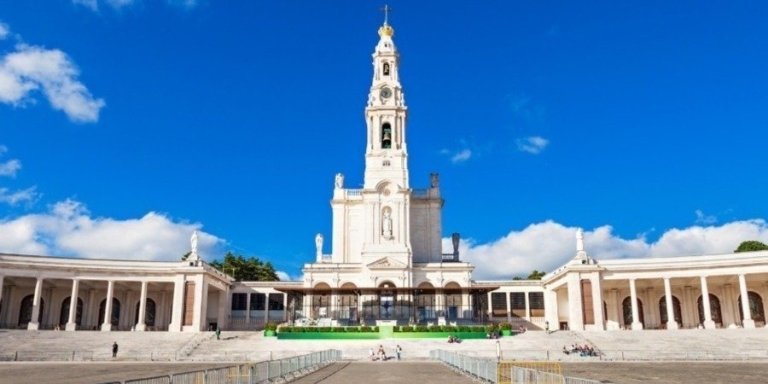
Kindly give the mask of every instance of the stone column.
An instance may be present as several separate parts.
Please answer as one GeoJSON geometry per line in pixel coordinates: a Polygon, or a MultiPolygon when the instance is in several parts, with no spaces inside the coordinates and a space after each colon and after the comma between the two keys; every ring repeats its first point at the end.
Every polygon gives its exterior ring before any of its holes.
{"type": "Polygon", "coordinates": [[[287,322],[289,319],[288,297],[288,293],[281,293],[283,298],[283,322],[287,322]]]}
{"type": "Polygon", "coordinates": [[[511,311],[511,300],[510,295],[511,297],[511,292],[505,292],[506,311],[507,315],[507,322],[511,323],[512,312],[511,311]]]}
{"type": "Polygon", "coordinates": [[[192,329],[196,332],[203,331],[207,329],[204,321],[207,315],[207,308],[206,304],[207,294],[207,284],[203,275],[195,276],[194,297],[193,319],[192,324],[192,329]]]}
{"type": "Polygon", "coordinates": [[[637,296],[635,278],[629,280],[630,284],[630,295],[632,314],[632,322],[631,326],[632,330],[642,330],[644,325],[640,322],[639,313],[637,305],[637,296]]]}
{"type": "Polygon", "coordinates": [[[664,276],[663,281],[664,281],[665,297],[665,302],[667,315],[668,319],[667,325],[667,330],[675,330],[679,328],[676,320],[675,319],[673,302],[673,298],[671,290],[671,285],[670,278],[664,276]]]}
{"type": "MultiPolygon", "coordinates": [[[[263,295],[265,295],[264,308],[264,327],[266,324],[269,320],[269,292],[267,292],[263,295]]],[[[331,298],[332,304],[331,313],[331,318],[333,319],[335,311],[338,310],[338,306],[336,302],[337,298],[336,294],[332,293],[331,298]]]]}
{"type": "Polygon", "coordinates": [[[704,324],[704,328],[708,329],[712,329],[716,328],[716,325],[712,319],[711,312],[710,302],[709,297],[709,292],[706,279],[706,276],[700,276],[702,295],[702,299],[704,310],[705,319],[704,324]]]}
{"type": "Polygon", "coordinates": [[[228,327],[227,320],[227,312],[226,312],[228,301],[228,297],[231,295],[228,295],[226,290],[220,290],[219,293],[218,302],[217,325],[220,329],[225,329],[228,327]]]}
{"type": "Polygon", "coordinates": [[[43,281],[43,277],[38,277],[36,283],[34,293],[32,313],[30,321],[28,324],[28,330],[39,330],[39,324],[38,320],[40,312],[40,304],[42,291],[43,281]]]}
{"type": "Polygon", "coordinates": [[[747,287],[745,274],[739,274],[739,283],[741,299],[741,304],[743,315],[743,328],[755,328],[755,323],[751,316],[751,310],[749,304],[749,300],[747,287]]]}
{"type": "Polygon", "coordinates": [[[530,292],[526,291],[525,293],[524,291],[525,299],[525,307],[526,315],[525,317],[526,321],[530,321],[531,316],[530,315],[531,311],[530,309],[530,305],[529,296],[530,292]]]}
{"type": "Polygon", "coordinates": [[[184,276],[178,276],[174,284],[171,320],[168,329],[171,332],[181,332],[183,323],[183,309],[184,293],[185,283],[184,276]]]}
{"type": "Polygon", "coordinates": [[[545,322],[549,324],[549,330],[552,331],[559,329],[559,322],[558,305],[557,292],[553,290],[545,288],[544,294],[545,308],[545,322]]]}
{"type": "Polygon", "coordinates": [[[2,303],[3,288],[4,276],[2,275],[0,275],[0,303],[2,303]]]}
{"type": "Polygon", "coordinates": [[[166,325],[168,316],[166,314],[168,313],[167,302],[167,293],[164,288],[161,288],[160,295],[160,301],[159,306],[156,312],[155,325],[161,329],[166,325]]]}
{"type": "Polygon", "coordinates": [[[590,279],[592,287],[593,314],[594,318],[594,326],[599,330],[605,330],[605,317],[608,313],[604,313],[603,298],[602,290],[601,277],[598,272],[594,272],[590,279]]]}
{"type": "Polygon", "coordinates": [[[111,331],[112,327],[111,322],[112,308],[112,304],[114,288],[114,281],[108,281],[107,293],[105,301],[105,305],[104,318],[101,327],[101,331],[111,331]]]}
{"type": "Polygon", "coordinates": [[[70,299],[70,304],[68,317],[68,321],[65,327],[65,331],[75,331],[77,326],[76,321],[76,312],[78,300],[79,286],[79,280],[73,278],[72,285],[72,289],[70,299]]]}
{"type": "Polygon", "coordinates": [[[579,331],[584,331],[583,310],[580,274],[578,273],[570,273],[567,278],[569,317],[568,322],[570,330],[579,331]]]}
{"type": "Polygon", "coordinates": [[[146,327],[145,319],[146,315],[146,307],[147,297],[148,281],[141,281],[141,288],[139,305],[138,320],[137,324],[135,326],[135,331],[145,331],[146,327]]]}
{"type": "Polygon", "coordinates": [[[248,291],[246,293],[246,314],[245,319],[246,327],[249,328],[250,326],[250,321],[251,301],[251,296],[252,292],[248,291]]]}
{"type": "Polygon", "coordinates": [[[489,320],[491,319],[493,315],[492,304],[492,293],[489,291],[487,294],[487,308],[489,320]]]}

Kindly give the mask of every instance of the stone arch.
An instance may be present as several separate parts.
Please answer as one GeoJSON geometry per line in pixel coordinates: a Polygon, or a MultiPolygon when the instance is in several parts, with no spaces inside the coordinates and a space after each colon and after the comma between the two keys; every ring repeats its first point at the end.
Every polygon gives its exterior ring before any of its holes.
{"type": "MultiPolygon", "coordinates": [[[[71,296],[66,298],[62,301],[60,314],[59,325],[67,324],[69,319],[69,313],[71,302],[71,296]]],[[[78,326],[82,325],[83,300],[78,297],[76,310],[75,323],[78,326]]]]}
{"type": "Polygon", "coordinates": [[[452,281],[447,283],[444,285],[445,292],[444,296],[445,298],[445,315],[447,319],[456,320],[463,311],[463,294],[461,290],[461,286],[457,283],[452,281]]]}
{"type": "Polygon", "coordinates": [[[311,312],[313,318],[326,318],[331,316],[330,310],[331,306],[331,286],[325,282],[320,282],[315,285],[312,294],[312,307],[311,312]]]}
{"type": "MultiPolygon", "coordinates": [[[[33,305],[34,295],[31,294],[24,297],[21,302],[19,311],[19,315],[18,326],[23,327],[30,323],[32,319],[33,305]]],[[[40,297],[40,310],[39,310],[37,322],[41,324],[43,316],[43,312],[45,305],[44,300],[40,297]]]]}
{"type": "MultiPolygon", "coordinates": [[[[672,303],[674,316],[674,320],[678,325],[682,325],[682,316],[681,305],[680,301],[676,296],[672,295],[672,303]]],[[[658,301],[659,305],[660,320],[661,324],[666,326],[668,322],[668,317],[666,303],[666,296],[662,295],[658,301]]]]}
{"type": "Polygon", "coordinates": [[[340,288],[345,289],[356,289],[357,287],[357,285],[351,282],[346,282],[342,284],[340,288]]]}
{"type": "MultiPolygon", "coordinates": [[[[154,300],[150,298],[147,298],[146,303],[144,324],[149,327],[151,326],[155,326],[156,310],[156,304],[154,300]]],[[[140,301],[136,301],[135,310],[134,324],[139,324],[139,313],[140,301]]]]}
{"type": "MultiPolygon", "coordinates": [[[[119,321],[121,312],[121,304],[118,299],[113,297],[112,300],[112,310],[110,322],[111,325],[116,327],[119,325],[119,321]]],[[[102,324],[104,323],[105,316],[106,298],[100,301],[98,322],[102,324]]]]}
{"type": "MultiPolygon", "coordinates": [[[[720,301],[718,297],[711,293],[709,295],[710,307],[712,319],[716,325],[722,326],[722,315],[720,301]]],[[[705,316],[703,302],[703,295],[700,295],[697,300],[698,311],[699,315],[700,324],[703,324],[705,320],[705,316]]]]}
{"type": "MultiPolygon", "coordinates": [[[[749,306],[752,320],[756,322],[760,322],[765,323],[765,315],[764,310],[763,301],[760,295],[753,291],[748,291],[749,306]]],[[[738,303],[738,308],[741,320],[744,321],[744,316],[742,306],[742,298],[739,294],[738,303]]]]}
{"type": "Polygon", "coordinates": [[[418,289],[434,289],[434,285],[430,282],[428,281],[422,281],[424,282],[420,282],[417,286],[418,289]]]}
{"type": "MultiPolygon", "coordinates": [[[[627,296],[622,303],[623,315],[624,323],[625,327],[629,328],[633,322],[631,304],[631,297],[627,296]]],[[[639,321],[645,328],[644,316],[643,303],[638,297],[636,300],[638,313],[639,317],[639,321]]]]}

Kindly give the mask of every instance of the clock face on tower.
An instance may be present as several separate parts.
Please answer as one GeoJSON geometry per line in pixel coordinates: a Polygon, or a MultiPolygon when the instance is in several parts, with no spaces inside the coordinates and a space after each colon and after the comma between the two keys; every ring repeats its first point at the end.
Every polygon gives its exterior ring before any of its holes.
{"type": "Polygon", "coordinates": [[[385,87],[380,90],[380,97],[384,99],[391,97],[392,93],[391,89],[387,87],[385,87]]]}

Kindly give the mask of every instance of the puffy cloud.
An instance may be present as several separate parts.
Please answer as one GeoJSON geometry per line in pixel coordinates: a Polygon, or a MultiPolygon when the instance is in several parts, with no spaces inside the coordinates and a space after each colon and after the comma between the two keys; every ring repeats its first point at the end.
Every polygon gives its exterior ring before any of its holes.
{"type": "Polygon", "coordinates": [[[27,98],[31,91],[39,89],[44,93],[53,108],[64,112],[72,120],[78,122],[94,122],[98,120],[100,110],[105,104],[104,100],[94,98],[83,84],[78,81],[79,72],[74,64],[65,53],[59,50],[26,45],[18,45],[15,51],[4,56],[0,65],[0,101],[10,104],[18,105],[27,98]]]}
{"type": "Polygon", "coordinates": [[[224,245],[223,239],[199,230],[202,225],[194,223],[176,222],[162,214],[150,212],[140,218],[122,220],[110,218],[92,217],[84,205],[74,200],[67,200],[54,204],[46,213],[30,214],[11,219],[0,220],[0,252],[45,255],[55,255],[88,258],[151,260],[179,260],[190,248],[190,237],[194,230],[198,230],[198,245],[201,255],[209,259],[220,253],[220,247],[224,245]]]}
{"type": "Polygon", "coordinates": [[[12,191],[7,188],[0,187],[0,203],[5,203],[11,205],[16,205],[25,202],[33,202],[39,197],[39,193],[36,191],[36,187],[32,187],[25,189],[16,191],[12,191]]]}
{"type": "Polygon", "coordinates": [[[519,151],[526,152],[532,154],[538,154],[542,152],[547,146],[549,144],[549,140],[539,136],[532,136],[530,137],[517,139],[516,144],[519,151]]]}
{"type": "MultiPolygon", "coordinates": [[[[667,257],[700,255],[732,252],[744,240],[754,240],[768,242],[768,225],[763,219],[730,222],[719,226],[696,226],[680,229],[669,229],[653,243],[642,236],[626,239],[613,233],[613,227],[605,225],[585,232],[585,247],[589,255],[598,260],[622,258],[667,257]]],[[[481,245],[472,239],[461,242],[460,250],[462,260],[473,263],[476,267],[473,277],[480,280],[489,279],[509,279],[514,276],[527,276],[533,269],[551,271],[562,265],[575,255],[575,237],[576,227],[568,227],[552,221],[533,224],[519,231],[510,231],[505,237],[481,245]]],[[[443,250],[452,250],[451,239],[445,238],[443,242],[443,250]]]]}
{"type": "Polygon", "coordinates": [[[450,161],[454,164],[462,163],[468,160],[472,157],[472,150],[468,148],[465,148],[454,152],[448,149],[443,149],[439,152],[442,154],[450,157],[450,161]]]}
{"type": "Polygon", "coordinates": [[[7,24],[0,22],[0,40],[5,40],[3,39],[7,38],[10,33],[10,30],[7,24]]]}
{"type": "Polygon", "coordinates": [[[705,215],[703,211],[699,209],[697,209],[696,211],[695,209],[696,219],[696,223],[699,224],[706,224],[704,225],[712,224],[716,223],[718,220],[716,216],[712,215],[705,215]]]}
{"type": "Polygon", "coordinates": [[[21,168],[21,162],[16,159],[12,159],[4,162],[0,162],[0,176],[6,176],[15,177],[17,173],[21,168]]]}

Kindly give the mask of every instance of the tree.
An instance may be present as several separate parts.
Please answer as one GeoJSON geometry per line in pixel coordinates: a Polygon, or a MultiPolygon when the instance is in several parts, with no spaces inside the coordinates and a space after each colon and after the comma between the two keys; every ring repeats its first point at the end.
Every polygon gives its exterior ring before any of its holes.
{"type": "Polygon", "coordinates": [[[236,255],[231,252],[227,252],[222,261],[216,260],[210,263],[211,266],[229,275],[234,277],[236,281],[278,281],[280,280],[270,262],[264,262],[255,257],[246,258],[241,255],[236,255]]]}
{"type": "Polygon", "coordinates": [[[750,240],[742,242],[734,252],[736,253],[745,252],[757,251],[764,250],[768,250],[768,246],[760,241],[750,240]]]}
{"type": "Polygon", "coordinates": [[[541,280],[546,273],[542,271],[534,270],[528,275],[527,279],[530,280],[541,280]]]}

